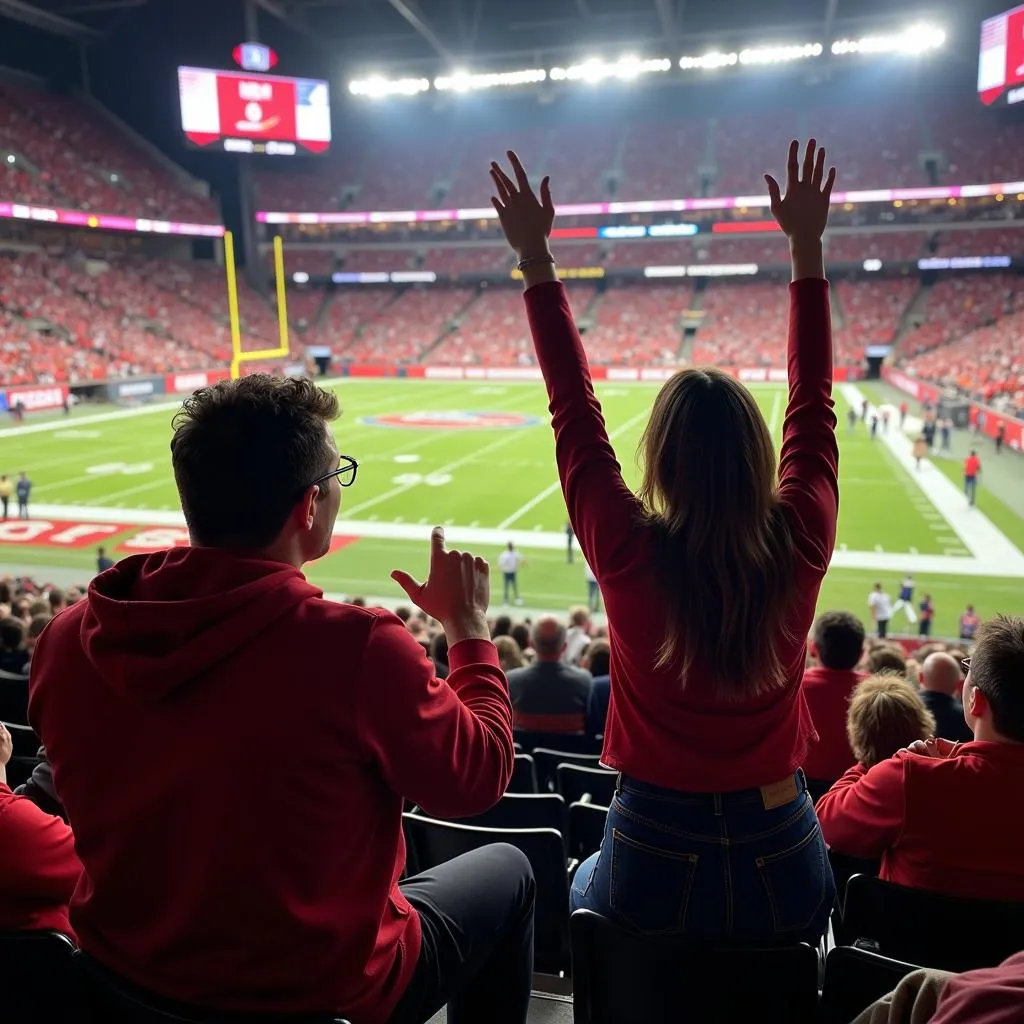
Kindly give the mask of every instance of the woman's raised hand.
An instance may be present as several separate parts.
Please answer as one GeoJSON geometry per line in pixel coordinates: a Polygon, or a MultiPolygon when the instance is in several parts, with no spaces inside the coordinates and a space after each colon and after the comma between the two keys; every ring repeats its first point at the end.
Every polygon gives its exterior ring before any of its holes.
{"type": "Polygon", "coordinates": [[[786,193],[782,196],[779,184],[771,175],[765,175],[771,201],[771,212],[786,235],[793,241],[820,240],[827,224],[831,192],[836,179],[836,169],[832,167],[825,178],[825,150],[817,148],[816,140],[812,139],[807,143],[801,167],[798,142],[794,140],[790,145],[788,159],[786,193]]]}
{"type": "Polygon", "coordinates": [[[491,200],[498,214],[502,229],[510,245],[520,259],[546,255],[555,212],[551,195],[549,177],[545,176],[541,183],[539,199],[530,184],[528,176],[518,156],[511,149],[507,154],[515,178],[514,182],[496,161],[491,163],[490,171],[497,193],[491,200]]]}

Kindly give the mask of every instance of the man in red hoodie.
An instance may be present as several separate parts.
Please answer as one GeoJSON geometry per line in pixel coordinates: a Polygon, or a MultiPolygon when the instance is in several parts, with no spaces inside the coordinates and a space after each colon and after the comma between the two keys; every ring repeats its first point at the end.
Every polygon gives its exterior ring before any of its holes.
{"type": "Polygon", "coordinates": [[[512,847],[495,845],[399,883],[406,862],[400,815],[406,798],[436,816],[472,816],[497,802],[510,780],[514,757],[508,687],[487,629],[489,571],[484,560],[445,548],[443,530],[433,531],[429,578],[422,586],[402,571],[392,575],[423,610],[443,623],[449,643],[450,675],[444,682],[396,615],[329,601],[303,577],[300,566],[327,553],[343,489],[355,481],[357,463],[336,449],[328,423],[338,415],[337,397],[305,380],[255,375],[194,392],[176,418],[171,460],[193,546],[124,559],[94,581],[87,598],[56,617],[39,639],[32,665],[30,716],[46,746],[84,870],[71,906],[71,921],[87,954],[109,971],[158,994],[197,1007],[240,1012],[344,1014],[364,1024],[423,1022],[447,1002],[450,1021],[524,1022],[532,967],[534,881],[527,861],[512,847]]]}

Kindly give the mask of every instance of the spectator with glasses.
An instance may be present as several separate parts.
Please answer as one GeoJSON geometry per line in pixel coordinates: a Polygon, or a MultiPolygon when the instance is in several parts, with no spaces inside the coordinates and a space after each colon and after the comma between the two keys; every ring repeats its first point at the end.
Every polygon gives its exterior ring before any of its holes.
{"type": "Polygon", "coordinates": [[[979,628],[973,658],[963,660],[968,673],[963,692],[964,718],[974,738],[964,744],[937,737],[915,743],[868,769],[861,763],[850,769],[816,804],[826,842],[837,852],[859,858],[881,858],[880,878],[897,883],[961,897],[1024,901],[1024,820],[1012,810],[1024,785],[1024,618],[999,616],[979,628]],[[954,808],[966,827],[950,827],[950,808],[954,808]]]}
{"type": "Polygon", "coordinates": [[[434,530],[427,582],[398,571],[392,575],[419,607],[442,623],[448,642],[449,679],[441,681],[423,648],[391,612],[328,601],[303,575],[301,566],[327,553],[344,489],[356,482],[357,460],[338,452],[329,424],[338,416],[337,397],[306,380],[256,374],[195,391],[175,418],[170,456],[193,546],[126,558],[93,581],[87,597],[54,619],[37,644],[31,675],[31,719],[44,741],[85,871],[69,911],[84,952],[103,970],[159,995],[204,1011],[345,1016],[369,1024],[419,1024],[448,1002],[450,1020],[523,1024],[531,981],[534,884],[526,858],[509,846],[491,846],[404,881],[403,800],[444,818],[479,814],[500,799],[510,779],[515,755],[507,684],[488,632],[489,571],[485,560],[445,548],[443,530],[434,530]]]}

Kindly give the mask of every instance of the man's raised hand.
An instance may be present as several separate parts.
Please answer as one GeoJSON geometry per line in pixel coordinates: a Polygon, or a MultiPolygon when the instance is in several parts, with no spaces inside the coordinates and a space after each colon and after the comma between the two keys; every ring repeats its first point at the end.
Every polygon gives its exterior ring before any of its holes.
{"type": "Polygon", "coordinates": [[[407,572],[396,570],[391,575],[412,601],[425,612],[442,623],[449,645],[471,637],[489,639],[486,615],[490,597],[489,567],[487,561],[470,553],[446,549],[443,527],[437,526],[432,530],[429,573],[426,582],[420,583],[407,572]]]}
{"type": "Polygon", "coordinates": [[[771,212],[786,235],[793,241],[820,240],[827,224],[831,192],[836,178],[836,170],[832,166],[825,177],[825,150],[817,147],[816,140],[811,139],[807,144],[801,166],[799,154],[799,143],[795,140],[790,144],[787,168],[786,196],[782,196],[778,182],[770,175],[765,175],[771,202],[771,212]]]}
{"type": "Polygon", "coordinates": [[[511,149],[507,154],[515,178],[514,182],[496,161],[491,163],[490,174],[497,193],[491,200],[498,214],[502,229],[510,245],[520,259],[546,255],[548,251],[547,240],[551,231],[555,212],[550,189],[550,179],[546,176],[541,182],[539,199],[530,184],[528,176],[518,156],[511,149]]]}

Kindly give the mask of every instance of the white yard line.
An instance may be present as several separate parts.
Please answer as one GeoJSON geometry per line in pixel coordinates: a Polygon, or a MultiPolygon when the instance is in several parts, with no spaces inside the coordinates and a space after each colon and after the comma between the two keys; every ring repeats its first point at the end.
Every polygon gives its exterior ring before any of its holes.
{"type": "Polygon", "coordinates": [[[777,390],[774,396],[772,408],[769,421],[769,432],[774,440],[776,432],[780,424],[780,417],[782,409],[782,390],[777,390]]]}
{"type": "MultiPolygon", "coordinates": [[[[545,488],[504,520],[498,524],[497,530],[505,529],[550,496],[560,489],[560,481],[556,480],[545,488]]],[[[625,421],[609,435],[609,441],[614,441],[634,427],[640,422],[649,417],[651,411],[645,410],[625,421]]]]}
{"type": "Polygon", "coordinates": [[[102,507],[115,500],[135,494],[143,493],[158,487],[166,486],[168,482],[165,476],[135,486],[117,491],[104,493],[102,498],[92,499],[96,505],[102,507]]]}
{"type": "MultiPolygon", "coordinates": [[[[982,563],[1001,567],[998,571],[1001,575],[1024,576],[1024,555],[978,508],[969,506],[961,490],[930,462],[925,461],[920,472],[916,471],[912,452],[913,442],[902,431],[892,430],[878,433],[878,439],[890,452],[907,474],[908,478],[918,487],[947,522],[951,530],[976,559],[982,563]]],[[[840,389],[844,398],[858,408],[864,396],[854,385],[844,384],[840,389]]]]}
{"type": "MultiPolygon", "coordinates": [[[[845,550],[836,550],[831,564],[833,568],[867,570],[899,575],[907,573],[953,576],[991,576],[1024,579],[1024,561],[1002,563],[980,558],[845,550]]],[[[105,508],[93,506],[31,505],[32,519],[147,526],[184,526],[184,519],[180,511],[105,508]]],[[[510,540],[522,548],[565,551],[564,531],[550,532],[523,529],[507,530],[453,525],[446,529],[448,542],[477,548],[502,547],[510,540]]],[[[336,524],[334,532],[339,536],[428,543],[432,521],[426,524],[342,519],[336,524]]],[[[0,545],[4,527],[0,523],[0,545]]],[[[17,528],[15,520],[9,526],[17,528]]]]}

